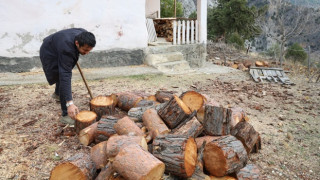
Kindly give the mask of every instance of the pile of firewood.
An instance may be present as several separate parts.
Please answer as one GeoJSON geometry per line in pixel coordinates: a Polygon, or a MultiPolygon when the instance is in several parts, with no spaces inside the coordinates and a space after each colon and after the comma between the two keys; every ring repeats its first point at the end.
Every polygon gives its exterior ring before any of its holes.
{"type": "Polygon", "coordinates": [[[92,147],[90,154],[79,153],[61,163],[52,169],[50,179],[94,179],[98,180],[121,179],[130,179],[134,180],[141,179],[164,179],[168,176],[186,179],[260,179],[259,169],[253,164],[247,164],[249,153],[257,152],[261,147],[260,135],[249,123],[245,112],[240,108],[226,108],[194,91],[187,91],[178,96],[177,92],[167,91],[157,91],[156,95],[147,96],[135,93],[121,93],[96,97],[90,101],[90,111],[81,111],[76,117],[75,129],[78,135],[81,144],[92,147]]]}
{"type": "Polygon", "coordinates": [[[157,37],[165,37],[168,42],[172,42],[173,40],[173,20],[167,19],[161,20],[163,19],[155,19],[154,22],[155,28],[157,35],[157,37]]]}

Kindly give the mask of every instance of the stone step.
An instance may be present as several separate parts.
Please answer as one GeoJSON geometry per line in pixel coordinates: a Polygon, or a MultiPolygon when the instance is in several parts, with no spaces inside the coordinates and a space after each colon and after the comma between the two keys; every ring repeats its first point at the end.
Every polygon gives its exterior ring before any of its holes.
{"type": "Polygon", "coordinates": [[[167,53],[153,54],[148,54],[145,59],[145,64],[149,65],[154,66],[157,64],[161,63],[177,61],[180,61],[184,59],[183,54],[180,52],[171,52],[167,53]]]}
{"type": "Polygon", "coordinates": [[[191,69],[188,62],[184,60],[180,60],[180,61],[167,62],[163,63],[159,63],[154,66],[156,68],[160,71],[166,73],[176,73],[190,71],[191,69]]]}

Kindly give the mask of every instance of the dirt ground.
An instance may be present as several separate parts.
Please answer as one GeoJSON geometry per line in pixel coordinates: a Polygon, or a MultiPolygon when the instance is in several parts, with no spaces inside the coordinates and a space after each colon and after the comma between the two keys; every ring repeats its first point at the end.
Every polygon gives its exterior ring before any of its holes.
{"type": "MultiPolygon", "coordinates": [[[[194,90],[206,95],[225,106],[243,108],[250,119],[249,123],[260,133],[262,140],[262,149],[259,153],[251,154],[248,161],[255,164],[261,169],[263,179],[320,179],[320,84],[308,83],[305,77],[298,74],[289,74],[290,79],[297,85],[292,86],[269,83],[254,83],[247,72],[238,71],[233,73],[224,74],[156,75],[142,75],[126,77],[116,77],[88,82],[94,95],[108,95],[112,93],[131,91],[137,91],[153,95],[157,90],[164,89],[177,91],[178,94],[188,90],[194,90]]],[[[0,179],[26,179],[30,180],[41,179],[48,179],[54,166],[63,160],[78,152],[88,153],[90,148],[80,144],[77,136],[69,136],[65,135],[55,136],[56,131],[59,126],[58,122],[60,114],[60,105],[50,97],[55,88],[46,84],[34,84],[30,85],[0,86],[0,179]]],[[[73,95],[75,103],[81,110],[89,110],[89,97],[82,81],[75,81],[73,85],[73,95]]]]}

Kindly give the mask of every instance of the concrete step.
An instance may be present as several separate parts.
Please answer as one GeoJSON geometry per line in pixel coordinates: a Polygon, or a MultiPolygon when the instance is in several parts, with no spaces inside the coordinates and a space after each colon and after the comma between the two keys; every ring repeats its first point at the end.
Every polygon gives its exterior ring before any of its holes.
{"type": "Polygon", "coordinates": [[[154,66],[157,64],[161,63],[177,61],[180,61],[184,59],[183,54],[180,52],[171,52],[167,53],[153,54],[148,54],[145,59],[145,64],[149,65],[154,66]]]}
{"type": "Polygon", "coordinates": [[[190,71],[191,69],[188,62],[184,60],[180,60],[182,61],[175,61],[171,62],[159,63],[154,66],[155,67],[160,71],[166,73],[176,73],[190,71]]]}

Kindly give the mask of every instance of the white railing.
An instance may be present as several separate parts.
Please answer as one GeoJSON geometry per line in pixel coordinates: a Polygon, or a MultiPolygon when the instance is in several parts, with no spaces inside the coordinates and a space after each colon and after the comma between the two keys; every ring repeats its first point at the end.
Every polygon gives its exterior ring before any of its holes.
{"type": "Polygon", "coordinates": [[[179,44],[177,45],[184,44],[194,44],[199,42],[199,29],[198,20],[181,20],[176,21],[173,21],[173,45],[179,44]]]}

